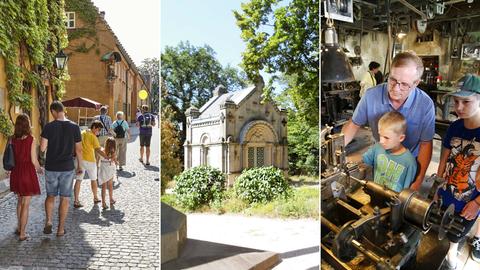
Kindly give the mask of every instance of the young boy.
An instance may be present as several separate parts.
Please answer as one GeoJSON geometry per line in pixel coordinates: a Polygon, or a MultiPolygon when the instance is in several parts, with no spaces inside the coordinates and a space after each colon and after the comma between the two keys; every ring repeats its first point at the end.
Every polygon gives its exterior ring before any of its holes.
{"type": "Polygon", "coordinates": [[[384,185],[389,188],[398,192],[409,187],[415,178],[417,170],[417,164],[415,158],[408,149],[401,144],[405,138],[406,126],[406,121],[404,117],[400,112],[392,111],[383,115],[378,122],[379,132],[379,142],[372,146],[368,150],[363,156],[363,161],[368,165],[373,166],[374,172],[374,182],[380,184],[384,185]]]}
{"type": "Polygon", "coordinates": [[[91,187],[93,195],[93,200],[95,204],[101,202],[98,198],[97,191],[97,164],[95,155],[98,155],[107,158],[106,154],[102,150],[99,143],[97,136],[104,127],[102,123],[98,120],[94,120],[91,125],[89,129],[81,132],[82,142],[82,153],[83,157],[82,168],[84,169],[81,173],[76,175],[76,179],[74,187],[74,207],[77,208],[83,207],[79,200],[79,195],[81,184],[81,182],[84,178],[85,173],[87,173],[91,182],[91,187]]]}
{"type": "MultiPolygon", "coordinates": [[[[460,119],[457,120],[451,124],[443,141],[443,145],[437,175],[446,179],[446,183],[438,191],[438,197],[441,199],[442,207],[446,208],[453,203],[455,207],[455,214],[461,217],[465,232],[459,237],[450,234],[446,234],[450,241],[450,247],[446,259],[446,265],[448,269],[456,269],[457,265],[457,255],[458,243],[470,230],[474,224],[478,216],[480,208],[480,174],[477,174],[480,162],[480,77],[468,74],[460,80],[461,84],[460,90],[451,94],[453,96],[455,111],[460,119]]],[[[480,262],[480,227],[479,225],[472,243],[471,256],[473,260],[480,262]]]]}

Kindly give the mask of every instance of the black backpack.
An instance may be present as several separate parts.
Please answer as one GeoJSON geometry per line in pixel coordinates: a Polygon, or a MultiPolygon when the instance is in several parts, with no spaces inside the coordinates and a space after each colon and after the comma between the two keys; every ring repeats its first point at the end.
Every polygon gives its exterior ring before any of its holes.
{"type": "Polygon", "coordinates": [[[152,120],[152,115],[150,113],[147,113],[143,114],[143,120],[141,124],[141,127],[151,127],[153,121],[152,120]]]}
{"type": "Polygon", "coordinates": [[[115,127],[114,131],[116,135],[115,137],[118,138],[125,138],[125,131],[122,125],[124,121],[123,119],[121,123],[117,122],[117,126],[115,127]]]}

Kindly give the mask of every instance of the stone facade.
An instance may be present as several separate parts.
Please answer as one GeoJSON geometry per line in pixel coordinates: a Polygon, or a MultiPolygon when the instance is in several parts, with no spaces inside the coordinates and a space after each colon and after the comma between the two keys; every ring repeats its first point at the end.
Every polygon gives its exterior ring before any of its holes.
{"type": "MultiPolygon", "coordinates": [[[[109,106],[109,110],[108,114],[114,119],[116,111],[124,111],[126,120],[131,122],[135,120],[136,109],[140,106],[141,102],[138,96],[138,92],[143,89],[149,91],[150,87],[148,82],[140,75],[136,66],[104,18],[104,13],[98,12],[95,26],[96,34],[95,38],[89,37],[82,37],[71,40],[65,51],[69,57],[68,64],[68,71],[71,78],[66,84],[66,93],[62,100],[66,100],[77,97],[85,97],[109,106]],[[79,48],[92,48],[84,51],[79,51],[79,48]]],[[[86,109],[79,110],[76,108],[67,109],[67,115],[72,120],[77,121],[78,115],[92,117],[100,113],[92,109],[84,110],[86,109]]],[[[75,29],[68,29],[68,33],[71,34],[85,26],[85,22],[80,18],[79,13],[74,10],[66,10],[66,12],[75,12],[75,29]]],[[[89,1],[92,6],[94,4],[89,1]]]]}
{"type": "Polygon", "coordinates": [[[199,109],[192,107],[187,110],[187,123],[186,140],[184,144],[185,152],[185,169],[203,165],[209,165],[217,168],[227,175],[229,185],[233,184],[234,179],[246,168],[266,166],[272,166],[282,169],[285,173],[288,169],[287,140],[287,113],[285,109],[280,109],[271,101],[262,102],[262,95],[264,84],[261,79],[256,85],[235,92],[227,93],[224,87],[220,86],[215,89],[213,97],[199,109]]]}

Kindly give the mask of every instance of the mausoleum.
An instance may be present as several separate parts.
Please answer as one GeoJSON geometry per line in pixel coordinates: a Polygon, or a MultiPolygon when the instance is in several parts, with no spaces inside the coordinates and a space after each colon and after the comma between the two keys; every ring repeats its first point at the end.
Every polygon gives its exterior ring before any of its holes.
{"type": "Polygon", "coordinates": [[[186,140],[184,144],[185,152],[185,169],[203,165],[209,165],[217,168],[227,175],[229,185],[232,185],[234,180],[244,169],[253,167],[272,166],[279,168],[286,172],[288,168],[287,141],[287,111],[276,106],[273,101],[262,101],[262,96],[264,84],[261,78],[255,85],[233,92],[227,93],[226,88],[220,85],[214,91],[213,97],[199,109],[191,107],[186,111],[187,121],[186,140]]]}

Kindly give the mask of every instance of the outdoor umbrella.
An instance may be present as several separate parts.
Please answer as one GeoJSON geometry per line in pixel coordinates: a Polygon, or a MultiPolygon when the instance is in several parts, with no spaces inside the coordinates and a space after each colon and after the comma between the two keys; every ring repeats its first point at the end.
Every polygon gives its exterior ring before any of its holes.
{"type": "Polygon", "coordinates": [[[79,117],[80,119],[80,108],[85,108],[86,115],[87,117],[87,111],[86,113],[87,108],[92,108],[96,110],[98,110],[101,108],[102,104],[96,101],[87,98],[81,97],[77,97],[69,100],[63,101],[62,100],[62,104],[66,107],[70,107],[79,108],[78,119],[78,124],[80,124],[79,117]]]}

